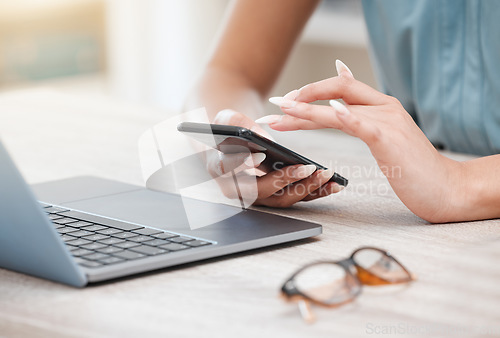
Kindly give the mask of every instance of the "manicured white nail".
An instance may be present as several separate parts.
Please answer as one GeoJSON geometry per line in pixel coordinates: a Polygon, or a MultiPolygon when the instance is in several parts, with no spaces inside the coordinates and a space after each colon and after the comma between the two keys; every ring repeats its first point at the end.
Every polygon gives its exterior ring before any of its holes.
{"type": "Polygon", "coordinates": [[[292,100],[286,99],[283,97],[271,97],[270,99],[269,97],[269,102],[283,108],[292,108],[296,106],[297,102],[292,100]]]}
{"type": "Polygon", "coordinates": [[[342,72],[347,72],[350,76],[354,77],[352,72],[351,71],[342,61],[337,59],[335,63],[336,65],[336,69],[339,76],[342,75],[342,72]]]}
{"type": "Polygon", "coordinates": [[[256,167],[262,163],[265,160],[266,156],[264,153],[253,153],[250,155],[244,160],[244,164],[250,167],[256,167]]]}
{"type": "Polygon", "coordinates": [[[280,122],[283,117],[283,115],[268,115],[255,120],[256,123],[263,124],[270,124],[280,122]]]}
{"type": "Polygon", "coordinates": [[[290,92],[283,96],[283,98],[290,100],[295,100],[298,96],[300,92],[300,91],[296,89],[291,91],[290,92]]]}
{"type": "Polygon", "coordinates": [[[346,187],[341,185],[337,184],[339,183],[334,183],[331,185],[331,189],[332,193],[337,193],[341,191],[346,187]]]}
{"type": "Polygon", "coordinates": [[[336,111],[338,114],[342,115],[346,115],[350,114],[349,110],[344,105],[339,102],[335,100],[330,100],[329,103],[336,111]]]}
{"type": "Polygon", "coordinates": [[[219,124],[228,124],[231,119],[236,113],[234,110],[230,109],[225,109],[220,111],[219,111],[216,116],[214,121],[215,121],[219,124]]]}
{"type": "Polygon", "coordinates": [[[334,174],[334,170],[332,169],[328,169],[320,172],[318,176],[320,176],[325,180],[329,180],[334,174]]]}
{"type": "Polygon", "coordinates": [[[314,172],[315,172],[317,168],[315,165],[310,164],[308,165],[302,165],[297,168],[294,169],[292,173],[292,176],[296,178],[305,178],[309,176],[314,172]]]}

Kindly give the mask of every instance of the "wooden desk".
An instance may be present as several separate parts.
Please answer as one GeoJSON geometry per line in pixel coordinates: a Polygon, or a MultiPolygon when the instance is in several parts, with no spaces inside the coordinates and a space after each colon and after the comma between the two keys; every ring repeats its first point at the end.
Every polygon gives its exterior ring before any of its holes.
{"type": "MultiPolygon", "coordinates": [[[[0,269],[0,336],[77,336],[260,337],[355,337],[387,332],[432,337],[463,334],[460,336],[500,336],[500,220],[437,225],[431,225],[413,215],[390,190],[387,181],[375,172],[375,163],[366,147],[359,141],[339,133],[309,132],[297,143],[299,133],[275,134],[279,141],[321,162],[347,166],[351,169],[349,189],[337,195],[275,212],[322,223],[325,233],[316,239],[246,253],[87,288],[81,290],[0,269]],[[388,249],[419,277],[418,281],[405,288],[365,288],[362,295],[352,304],[336,309],[314,308],[319,321],[311,326],[302,322],[296,307],[277,298],[279,287],[286,277],[303,264],[319,259],[346,258],[356,247],[370,245],[388,249]],[[361,175],[354,170],[366,171],[361,175]]],[[[49,90],[37,90],[0,95],[0,134],[28,182],[32,183],[81,175],[94,175],[142,185],[136,145],[139,134],[167,116],[160,112],[106,100],[88,100],[62,95],[49,90]]]]}

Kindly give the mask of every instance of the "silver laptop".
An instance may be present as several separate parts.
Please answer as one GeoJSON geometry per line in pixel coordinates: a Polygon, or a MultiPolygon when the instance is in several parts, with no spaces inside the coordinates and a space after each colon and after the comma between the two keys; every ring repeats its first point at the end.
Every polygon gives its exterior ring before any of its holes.
{"type": "Polygon", "coordinates": [[[190,207],[198,211],[200,217],[211,214],[223,215],[227,213],[227,218],[204,227],[192,230],[189,226],[180,195],[157,192],[136,186],[93,177],[80,177],[34,185],[32,190],[25,182],[0,141],[0,267],[79,287],[89,284],[182,264],[301,239],[322,234],[322,225],[251,210],[236,212],[233,206],[190,199],[190,207]]]}

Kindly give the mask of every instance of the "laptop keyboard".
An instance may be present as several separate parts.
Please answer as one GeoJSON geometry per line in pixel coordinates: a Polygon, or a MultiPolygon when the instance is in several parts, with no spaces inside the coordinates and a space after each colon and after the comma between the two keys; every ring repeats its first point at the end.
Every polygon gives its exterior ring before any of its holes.
{"type": "Polygon", "coordinates": [[[90,268],[97,268],[113,264],[155,256],[168,254],[174,252],[212,245],[212,242],[187,236],[137,225],[57,207],[39,202],[78,264],[90,268]]]}

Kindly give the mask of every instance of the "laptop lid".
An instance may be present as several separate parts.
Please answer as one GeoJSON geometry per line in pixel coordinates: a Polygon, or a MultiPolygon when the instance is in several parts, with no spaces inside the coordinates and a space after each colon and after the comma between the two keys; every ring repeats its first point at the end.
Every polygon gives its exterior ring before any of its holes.
{"type": "Polygon", "coordinates": [[[59,235],[51,224],[28,186],[14,164],[0,139],[0,267],[75,286],[81,287],[87,284],[86,276],[73,260],[69,252],[61,240],[59,235]]]}

